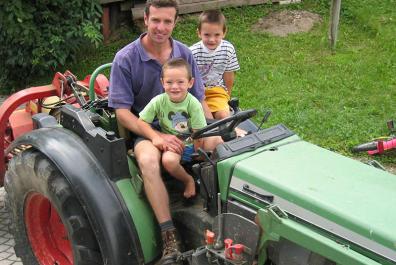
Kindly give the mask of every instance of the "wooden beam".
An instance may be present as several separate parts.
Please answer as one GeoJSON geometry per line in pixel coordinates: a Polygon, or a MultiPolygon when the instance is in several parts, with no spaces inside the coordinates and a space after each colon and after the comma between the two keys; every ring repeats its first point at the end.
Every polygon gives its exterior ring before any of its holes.
{"type": "MultiPolygon", "coordinates": [[[[255,5],[262,4],[270,2],[279,2],[279,0],[221,0],[179,0],[179,14],[183,14],[199,12],[209,9],[217,9],[225,7],[236,6],[251,5],[255,5]]],[[[132,19],[139,19],[143,18],[144,4],[139,5],[135,5],[132,9],[132,19]]]]}

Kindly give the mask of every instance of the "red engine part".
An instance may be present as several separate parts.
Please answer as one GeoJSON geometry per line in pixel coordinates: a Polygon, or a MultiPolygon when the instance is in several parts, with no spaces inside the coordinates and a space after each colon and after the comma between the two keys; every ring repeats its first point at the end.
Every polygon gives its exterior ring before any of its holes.
{"type": "MultiPolygon", "coordinates": [[[[95,94],[99,96],[100,97],[107,97],[108,93],[109,81],[105,75],[101,74],[99,74],[96,78],[94,82],[94,88],[95,94]]],[[[89,75],[85,77],[85,79],[81,82],[84,86],[89,87],[89,84],[91,75],[89,75]]]]}
{"type": "MultiPolygon", "coordinates": [[[[72,90],[67,82],[67,77],[71,77],[76,81],[76,77],[69,71],[67,71],[63,74],[57,72],[54,77],[52,83],[49,85],[27,88],[16,93],[7,98],[0,107],[0,150],[4,150],[0,154],[0,184],[2,187],[6,167],[9,157],[5,157],[5,150],[14,139],[32,130],[33,126],[31,115],[42,111],[38,101],[44,98],[52,96],[57,96],[61,98],[65,98],[72,95],[72,90]],[[24,110],[14,110],[29,102],[24,110]]],[[[95,92],[99,95],[104,97],[107,96],[107,89],[109,82],[107,78],[99,75],[95,82],[95,92]]],[[[89,81],[88,76],[85,80],[89,81]]],[[[89,87],[88,83],[85,87],[89,87]]]]}
{"type": "Polygon", "coordinates": [[[211,230],[206,230],[205,237],[206,244],[211,246],[213,245],[215,240],[215,236],[214,232],[210,231],[211,230]]]}
{"type": "Polygon", "coordinates": [[[241,260],[242,258],[242,254],[244,250],[244,245],[240,244],[234,244],[233,246],[233,240],[228,238],[224,240],[225,246],[225,250],[224,252],[225,258],[232,260],[241,260]]]}

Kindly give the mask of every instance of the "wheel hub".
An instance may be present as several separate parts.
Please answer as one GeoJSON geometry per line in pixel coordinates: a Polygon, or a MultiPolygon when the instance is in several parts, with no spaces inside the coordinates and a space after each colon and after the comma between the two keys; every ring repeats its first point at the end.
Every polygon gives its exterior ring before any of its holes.
{"type": "Polygon", "coordinates": [[[49,200],[41,194],[37,193],[30,193],[26,200],[24,213],[28,237],[34,254],[41,265],[73,265],[73,256],[71,244],[68,238],[67,231],[58,213],[49,200]]]}

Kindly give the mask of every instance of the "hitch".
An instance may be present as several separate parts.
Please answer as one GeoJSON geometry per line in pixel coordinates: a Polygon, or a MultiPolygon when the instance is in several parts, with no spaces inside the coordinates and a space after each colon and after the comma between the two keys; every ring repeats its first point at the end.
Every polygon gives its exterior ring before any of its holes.
{"type": "Polygon", "coordinates": [[[205,230],[204,237],[206,245],[202,246],[195,250],[182,253],[177,257],[177,261],[187,261],[189,265],[218,265],[222,264],[237,265],[248,265],[253,264],[254,261],[260,233],[259,228],[255,223],[237,214],[226,213],[217,215],[213,223],[213,231],[205,230]]]}

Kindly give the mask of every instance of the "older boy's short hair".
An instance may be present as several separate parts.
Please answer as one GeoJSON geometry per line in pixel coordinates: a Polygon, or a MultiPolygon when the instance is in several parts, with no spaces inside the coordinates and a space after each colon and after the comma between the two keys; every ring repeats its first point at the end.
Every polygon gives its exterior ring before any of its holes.
{"type": "Polygon", "coordinates": [[[148,0],[146,3],[145,9],[144,11],[147,17],[149,16],[150,12],[150,7],[152,6],[156,8],[162,8],[171,7],[175,8],[176,12],[175,19],[177,18],[179,11],[178,4],[176,0],[148,0]]]}
{"type": "Polygon", "coordinates": [[[166,69],[180,68],[184,68],[187,70],[187,74],[188,80],[191,80],[192,78],[192,72],[190,64],[184,59],[182,58],[174,58],[169,60],[162,66],[161,77],[162,79],[164,75],[164,71],[168,70],[166,69]]]}
{"type": "Polygon", "coordinates": [[[227,31],[226,30],[226,21],[225,17],[221,11],[219,10],[205,10],[207,11],[203,11],[199,17],[198,31],[199,30],[200,32],[203,23],[205,23],[218,24],[223,26],[223,32],[227,31]]]}

